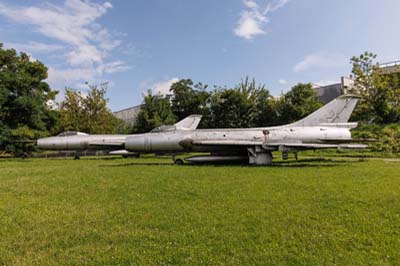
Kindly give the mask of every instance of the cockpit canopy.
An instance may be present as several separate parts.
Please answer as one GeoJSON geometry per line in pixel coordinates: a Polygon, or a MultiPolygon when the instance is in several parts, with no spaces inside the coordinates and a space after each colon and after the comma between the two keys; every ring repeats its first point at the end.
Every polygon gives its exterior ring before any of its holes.
{"type": "Polygon", "coordinates": [[[164,125],[157,127],[150,131],[152,133],[164,132],[168,131],[172,131],[176,130],[176,127],[174,126],[169,126],[164,125]]]}
{"type": "Polygon", "coordinates": [[[74,136],[78,136],[76,135],[83,136],[88,136],[88,134],[86,133],[75,131],[65,131],[67,132],[63,132],[57,135],[59,137],[74,136]]]}

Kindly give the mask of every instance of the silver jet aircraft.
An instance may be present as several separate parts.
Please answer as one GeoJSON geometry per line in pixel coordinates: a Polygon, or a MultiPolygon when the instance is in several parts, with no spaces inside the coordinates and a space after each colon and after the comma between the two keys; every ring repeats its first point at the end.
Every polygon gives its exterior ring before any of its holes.
{"type": "MultiPolygon", "coordinates": [[[[97,134],[93,135],[81,132],[74,131],[62,132],[57,136],[39,139],[37,143],[38,148],[44,150],[71,151],[76,151],[75,159],[79,159],[79,152],[90,150],[97,150],[108,151],[112,155],[121,155],[125,157],[132,156],[138,156],[140,153],[125,150],[125,142],[127,138],[136,135],[112,135],[108,134],[102,135],[97,134]]],[[[191,116],[171,126],[163,126],[158,129],[162,129],[174,127],[179,130],[192,130],[197,128],[201,118],[200,116],[191,116]]]]}
{"type": "MultiPolygon", "coordinates": [[[[271,127],[228,129],[196,129],[201,119],[200,115],[192,115],[172,126],[162,126],[144,134],[126,135],[115,136],[111,135],[89,135],[83,147],[101,149],[105,147],[116,150],[123,149],[127,152],[138,153],[155,153],[172,154],[175,163],[180,164],[184,162],[180,159],[175,159],[176,154],[191,152],[208,152],[208,155],[193,156],[184,160],[194,163],[240,161],[246,160],[251,165],[271,165],[273,160],[272,151],[281,151],[284,159],[288,158],[289,152],[293,152],[297,159],[297,151],[333,148],[354,148],[359,149],[367,147],[361,144],[352,144],[351,129],[356,127],[358,123],[347,123],[358,101],[357,97],[344,95],[334,100],[308,116],[297,122],[287,125],[271,127]]],[[[53,142],[46,139],[37,141],[40,148],[45,148],[51,146],[53,142]]],[[[65,143],[64,149],[73,147],[65,143]]]]}

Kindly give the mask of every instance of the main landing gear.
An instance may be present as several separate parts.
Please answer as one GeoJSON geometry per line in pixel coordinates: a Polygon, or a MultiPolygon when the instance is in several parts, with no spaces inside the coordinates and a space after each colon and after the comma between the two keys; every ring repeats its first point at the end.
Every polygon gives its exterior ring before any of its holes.
{"type": "Polygon", "coordinates": [[[260,147],[257,146],[255,147],[248,148],[248,152],[249,162],[250,165],[272,165],[272,163],[273,157],[271,152],[265,150],[260,147]]]}
{"type": "MultiPolygon", "coordinates": [[[[289,151],[283,151],[282,154],[282,159],[284,160],[288,160],[289,158],[289,151]]],[[[296,151],[294,152],[293,152],[295,160],[297,161],[298,159],[298,152],[296,151]]]]}

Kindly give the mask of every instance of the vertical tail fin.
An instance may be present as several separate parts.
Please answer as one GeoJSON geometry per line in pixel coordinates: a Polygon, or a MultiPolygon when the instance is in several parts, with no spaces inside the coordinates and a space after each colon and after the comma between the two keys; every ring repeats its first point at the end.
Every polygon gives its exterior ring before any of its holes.
{"type": "Polygon", "coordinates": [[[309,126],[315,126],[326,123],[347,123],[358,101],[359,97],[351,95],[342,95],[322,107],[303,119],[293,123],[289,126],[296,126],[300,127],[309,126]]]}
{"type": "Polygon", "coordinates": [[[178,122],[174,125],[177,129],[186,130],[192,130],[196,129],[200,122],[202,117],[201,115],[191,115],[178,122]]]}

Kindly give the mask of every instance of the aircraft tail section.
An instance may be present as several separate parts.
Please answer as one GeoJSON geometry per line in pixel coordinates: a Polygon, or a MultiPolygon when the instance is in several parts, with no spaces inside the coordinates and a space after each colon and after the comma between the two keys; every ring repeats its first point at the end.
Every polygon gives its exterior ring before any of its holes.
{"type": "Polygon", "coordinates": [[[303,119],[292,124],[289,126],[296,126],[300,127],[311,126],[317,126],[322,124],[333,123],[339,124],[342,123],[347,123],[359,99],[359,97],[351,95],[342,95],[322,107],[303,119]]]}
{"type": "Polygon", "coordinates": [[[184,130],[192,130],[196,129],[200,122],[202,117],[201,115],[191,115],[178,122],[174,125],[177,129],[184,130]]]}

